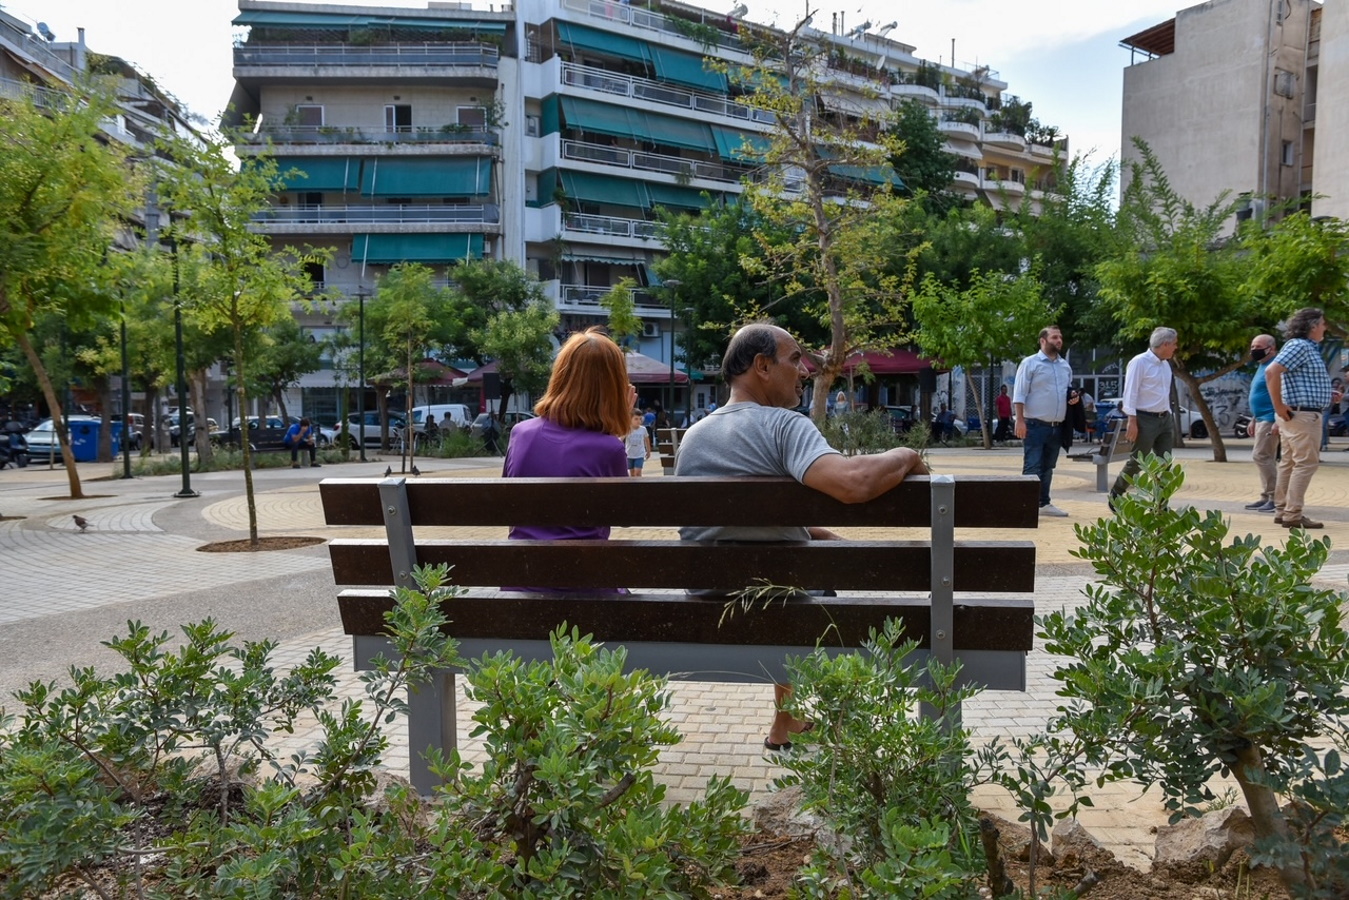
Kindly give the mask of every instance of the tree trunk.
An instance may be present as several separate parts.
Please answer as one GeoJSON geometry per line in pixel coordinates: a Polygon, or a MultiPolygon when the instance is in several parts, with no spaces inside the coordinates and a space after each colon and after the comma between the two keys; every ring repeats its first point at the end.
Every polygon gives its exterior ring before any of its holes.
{"type": "Polygon", "coordinates": [[[162,452],[163,445],[161,436],[162,418],[159,412],[159,388],[152,380],[147,387],[146,396],[146,412],[145,425],[148,439],[142,444],[144,454],[152,450],[162,452]]]}
{"type": "Polygon", "coordinates": [[[64,460],[69,483],[70,499],[84,499],[77,468],[67,429],[64,424],[64,413],[53,385],[47,372],[29,337],[28,332],[19,332],[14,335],[31,367],[50,410],[64,460]]]}
{"type": "MultiPolygon", "coordinates": [[[[1258,747],[1251,745],[1236,753],[1236,762],[1230,768],[1241,789],[1251,818],[1256,841],[1273,838],[1284,840],[1290,839],[1290,831],[1279,807],[1277,796],[1268,785],[1268,773],[1264,768],[1262,755],[1258,747]]],[[[1290,864],[1280,869],[1281,878],[1292,893],[1297,894],[1296,888],[1305,882],[1305,874],[1299,866],[1290,864]]]]}
{"type": "Polygon", "coordinates": [[[290,422],[288,413],[284,398],[284,392],[278,389],[273,392],[273,398],[276,400],[279,412],[284,427],[289,427],[290,422]]]}
{"type": "Polygon", "coordinates": [[[1191,373],[1183,367],[1175,366],[1175,373],[1187,387],[1195,405],[1201,414],[1213,445],[1213,462],[1227,462],[1226,450],[1221,431],[1206,400],[1200,391],[1200,381],[1191,373]]]}
{"type": "Polygon", "coordinates": [[[206,373],[204,369],[191,374],[188,383],[192,406],[197,411],[194,417],[194,440],[199,464],[211,462],[213,449],[206,407],[206,392],[205,387],[206,373]]]}
{"type": "MultiPolygon", "coordinates": [[[[116,460],[112,450],[113,443],[112,434],[113,419],[110,413],[112,393],[110,380],[105,377],[100,377],[96,379],[99,398],[101,424],[100,428],[98,452],[97,457],[99,462],[108,463],[116,460]]],[[[120,421],[125,422],[124,418],[120,421]]]]}
{"type": "Polygon", "coordinates": [[[975,380],[968,371],[965,380],[967,392],[972,398],[981,426],[981,433],[984,449],[992,450],[992,431],[990,425],[989,418],[985,413],[982,394],[975,386],[975,380]]]}
{"type": "MultiPolygon", "coordinates": [[[[247,418],[241,412],[246,409],[247,394],[245,389],[247,384],[243,340],[243,327],[241,323],[235,323],[233,330],[235,349],[235,362],[241,414],[240,439],[245,485],[246,501],[249,519],[249,541],[251,546],[256,547],[258,543],[258,533],[257,512],[252,472],[252,453],[247,418]]],[[[258,426],[265,424],[261,419],[258,426]]]]}

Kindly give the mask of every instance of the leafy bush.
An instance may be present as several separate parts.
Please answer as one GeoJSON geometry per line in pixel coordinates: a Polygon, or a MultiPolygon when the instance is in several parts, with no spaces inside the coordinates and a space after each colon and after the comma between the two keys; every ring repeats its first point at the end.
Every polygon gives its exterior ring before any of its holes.
{"type": "Polygon", "coordinates": [[[785,754],[781,762],[790,774],[776,780],[777,787],[801,786],[803,807],[820,815],[843,841],[835,847],[824,841],[801,877],[802,897],[969,897],[982,863],[977,847],[978,823],[968,798],[979,768],[965,730],[955,723],[957,704],[975,694],[974,689],[955,687],[956,671],[933,662],[920,666],[908,661],[918,642],[901,640],[902,626],[890,620],[882,634],[872,633],[864,652],[830,656],[822,649],[787,663],[796,692],[790,702],[794,715],[816,723],[812,730],[792,738],[806,746],[806,752],[785,754]],[[917,719],[915,706],[926,703],[936,715],[917,719]]]}
{"type": "Polygon", "coordinates": [[[908,445],[904,436],[895,433],[889,415],[883,410],[873,412],[851,411],[828,417],[820,427],[821,432],[830,445],[847,456],[879,452],[896,447],[908,445]]]}

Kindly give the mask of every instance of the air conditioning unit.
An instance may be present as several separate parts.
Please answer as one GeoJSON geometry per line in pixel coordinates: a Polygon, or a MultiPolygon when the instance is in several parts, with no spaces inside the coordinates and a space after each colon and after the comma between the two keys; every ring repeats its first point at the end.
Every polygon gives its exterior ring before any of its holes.
{"type": "Polygon", "coordinates": [[[539,116],[534,116],[526,115],[526,134],[530,137],[539,137],[541,126],[539,116]]]}
{"type": "Polygon", "coordinates": [[[645,338],[659,338],[662,333],[659,322],[643,322],[642,336],[645,338]]]}

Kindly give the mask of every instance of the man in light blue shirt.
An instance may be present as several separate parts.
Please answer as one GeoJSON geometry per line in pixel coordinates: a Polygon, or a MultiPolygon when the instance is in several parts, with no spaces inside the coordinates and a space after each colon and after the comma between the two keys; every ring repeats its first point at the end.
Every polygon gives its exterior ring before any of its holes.
{"type": "Polygon", "coordinates": [[[1063,339],[1060,328],[1051,325],[1044,328],[1039,335],[1040,351],[1022,360],[1016,373],[1012,398],[1016,416],[1015,436],[1023,441],[1023,474],[1036,475],[1040,481],[1040,514],[1047,516],[1064,517],[1068,514],[1051,503],[1050,490],[1053,474],[1061,448],[1060,430],[1067,413],[1072,375],[1071,366],[1062,357],[1063,339]]]}

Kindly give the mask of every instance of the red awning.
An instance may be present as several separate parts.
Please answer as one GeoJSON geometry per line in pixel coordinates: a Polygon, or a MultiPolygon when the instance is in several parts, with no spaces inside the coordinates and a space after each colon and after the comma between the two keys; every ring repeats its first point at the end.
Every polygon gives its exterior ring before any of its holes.
{"type": "MultiPolygon", "coordinates": [[[[904,348],[896,348],[886,351],[856,352],[850,355],[844,367],[845,372],[855,371],[864,365],[874,375],[889,375],[912,374],[930,368],[940,371],[948,370],[938,361],[930,360],[920,357],[917,351],[904,348]]],[[[815,367],[807,358],[806,365],[809,370],[814,371],[815,367]]]]}
{"type": "MultiPolygon", "coordinates": [[[[636,352],[628,352],[625,356],[629,381],[634,384],[648,385],[669,384],[671,380],[671,372],[668,364],[636,352]]],[[[497,372],[497,363],[493,361],[474,370],[466,376],[466,382],[470,384],[482,383],[484,374],[497,372]]],[[[676,368],[674,372],[674,383],[682,385],[690,382],[686,373],[676,368]]]]}
{"type": "MultiPolygon", "coordinates": [[[[459,370],[427,357],[414,365],[414,380],[417,386],[451,386],[455,380],[463,377],[464,373],[459,370]]],[[[392,371],[373,376],[370,381],[377,385],[406,382],[405,370],[401,367],[392,371]]]]}

